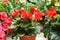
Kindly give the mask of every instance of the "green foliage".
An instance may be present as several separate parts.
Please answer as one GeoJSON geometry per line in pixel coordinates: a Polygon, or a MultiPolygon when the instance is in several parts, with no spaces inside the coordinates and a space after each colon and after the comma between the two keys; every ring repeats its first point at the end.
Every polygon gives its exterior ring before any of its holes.
{"type": "Polygon", "coordinates": [[[28,36],[34,35],[40,33],[40,31],[40,30],[38,29],[36,27],[38,22],[39,25],[39,22],[30,20],[29,19],[24,21],[24,20],[19,17],[14,19],[13,20],[13,26],[17,26],[15,27],[15,31],[13,35],[14,38],[17,34],[17,36],[21,36],[30,35],[28,36]],[[38,32],[37,30],[39,30],[38,32]]]}

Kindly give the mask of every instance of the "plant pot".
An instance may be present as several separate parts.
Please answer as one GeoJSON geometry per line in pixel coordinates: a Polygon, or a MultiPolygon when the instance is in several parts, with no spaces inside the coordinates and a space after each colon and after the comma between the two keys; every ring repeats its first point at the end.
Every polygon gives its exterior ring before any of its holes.
{"type": "Polygon", "coordinates": [[[5,32],[7,32],[7,35],[9,35],[13,33],[14,31],[14,29],[9,29],[5,32]]]}
{"type": "Polygon", "coordinates": [[[20,37],[20,40],[36,40],[36,36],[22,36],[24,37],[20,37]]]}

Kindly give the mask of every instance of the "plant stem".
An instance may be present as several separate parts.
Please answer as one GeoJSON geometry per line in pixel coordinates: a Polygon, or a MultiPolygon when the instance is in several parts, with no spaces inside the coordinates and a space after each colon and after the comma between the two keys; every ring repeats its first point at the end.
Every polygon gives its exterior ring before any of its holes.
{"type": "Polygon", "coordinates": [[[16,34],[16,39],[15,40],[19,39],[18,38],[16,34]]]}

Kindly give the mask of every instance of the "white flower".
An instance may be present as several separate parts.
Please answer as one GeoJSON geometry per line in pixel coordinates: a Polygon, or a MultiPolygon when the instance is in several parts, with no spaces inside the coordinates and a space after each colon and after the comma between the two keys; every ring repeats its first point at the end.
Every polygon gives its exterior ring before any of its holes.
{"type": "Polygon", "coordinates": [[[59,6],[59,2],[57,2],[56,1],[55,6],[59,6]]]}
{"type": "Polygon", "coordinates": [[[45,1],[51,2],[53,0],[47,0],[45,1]]]}
{"type": "Polygon", "coordinates": [[[25,3],[27,0],[19,0],[21,3],[25,3]]]}

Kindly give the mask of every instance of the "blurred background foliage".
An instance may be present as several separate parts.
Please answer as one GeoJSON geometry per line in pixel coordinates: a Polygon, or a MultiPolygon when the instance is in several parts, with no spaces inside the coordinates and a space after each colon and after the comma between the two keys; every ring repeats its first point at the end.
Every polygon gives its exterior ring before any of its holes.
{"type": "MultiPolygon", "coordinates": [[[[51,31],[50,32],[46,30],[49,30],[49,28],[44,28],[44,30],[42,30],[45,33],[45,37],[46,37],[46,35],[48,35],[48,33],[51,34],[49,36],[50,39],[49,40],[60,40],[60,0],[0,0],[0,12],[6,12],[7,14],[10,15],[11,12],[13,12],[13,11],[20,9],[22,7],[26,8],[27,11],[29,11],[29,9],[30,7],[36,7],[36,8],[39,8],[42,11],[43,14],[45,11],[48,10],[50,7],[54,6],[55,7],[58,14],[57,16],[55,16],[55,19],[54,22],[52,22],[52,27],[51,27],[51,31]]],[[[48,24],[47,24],[48,25],[48,24]]],[[[49,27],[49,26],[48,27],[49,27]]]]}
{"type": "Polygon", "coordinates": [[[9,13],[17,9],[20,9],[20,7],[25,7],[28,12],[29,7],[35,7],[39,8],[43,13],[46,9],[47,11],[51,6],[55,6],[57,11],[58,11],[59,14],[60,10],[60,0],[0,0],[0,10],[1,8],[0,12],[3,11],[7,11],[5,12],[9,13]],[[43,9],[44,9],[44,10],[43,11],[43,9]]]}

